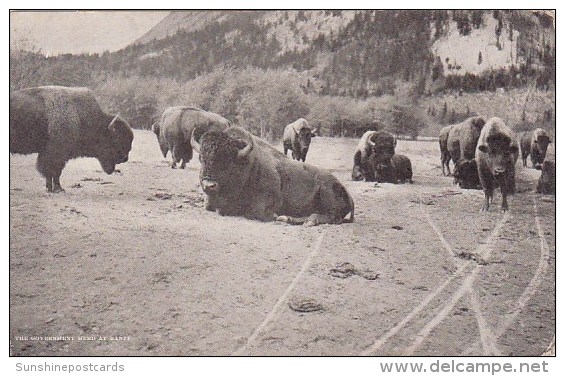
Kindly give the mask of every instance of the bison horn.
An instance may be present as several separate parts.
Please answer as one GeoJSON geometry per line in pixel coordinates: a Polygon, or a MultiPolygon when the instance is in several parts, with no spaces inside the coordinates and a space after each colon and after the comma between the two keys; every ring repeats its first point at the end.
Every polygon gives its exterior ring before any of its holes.
{"type": "Polygon", "coordinates": [[[253,136],[250,136],[247,144],[243,149],[239,150],[238,154],[238,158],[246,158],[251,152],[253,150],[254,144],[253,136]]]}
{"type": "Polygon", "coordinates": [[[192,147],[196,152],[200,153],[200,147],[197,141],[195,140],[194,135],[195,129],[194,129],[191,134],[191,143],[192,147]]]}
{"type": "Polygon", "coordinates": [[[114,122],[119,118],[119,114],[117,115],[116,115],[110,123],[108,127],[108,129],[112,129],[114,122]]]}
{"type": "Polygon", "coordinates": [[[369,140],[367,140],[370,146],[375,146],[375,142],[373,141],[369,138],[367,139],[369,140]]]}

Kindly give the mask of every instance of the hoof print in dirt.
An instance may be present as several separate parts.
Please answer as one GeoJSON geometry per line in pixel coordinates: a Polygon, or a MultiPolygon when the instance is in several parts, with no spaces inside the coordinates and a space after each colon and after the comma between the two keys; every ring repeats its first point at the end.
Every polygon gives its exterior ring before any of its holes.
{"type": "Polygon", "coordinates": [[[71,188],[82,188],[82,185],[80,183],[76,183],[72,185],[71,188]]]}
{"type": "Polygon", "coordinates": [[[334,277],[341,278],[346,278],[356,274],[356,270],[354,266],[347,262],[346,262],[338,264],[334,269],[333,267],[330,271],[330,275],[334,277]]]}
{"type": "Polygon", "coordinates": [[[86,177],[81,180],[82,181],[89,181],[98,182],[102,180],[101,178],[94,178],[86,177]]]}
{"type": "Polygon", "coordinates": [[[334,277],[341,278],[347,278],[353,275],[357,275],[365,279],[370,280],[376,280],[379,276],[379,274],[371,271],[365,271],[355,268],[351,263],[345,262],[339,264],[335,267],[331,269],[329,274],[334,277]]]}
{"type": "Polygon", "coordinates": [[[167,200],[172,198],[172,195],[173,194],[157,192],[159,193],[156,193],[152,196],[148,198],[146,199],[150,201],[155,201],[156,199],[167,200]]]}
{"type": "Polygon", "coordinates": [[[397,230],[403,230],[403,227],[398,225],[394,225],[390,227],[397,230]]]}
{"type": "Polygon", "coordinates": [[[469,260],[474,261],[480,265],[487,265],[490,263],[480,255],[476,253],[472,252],[463,251],[455,255],[458,257],[465,260],[469,260]]]}
{"type": "Polygon", "coordinates": [[[431,206],[431,205],[435,205],[436,203],[435,201],[429,198],[418,198],[416,199],[410,199],[409,201],[413,203],[426,205],[431,206]]]}
{"type": "Polygon", "coordinates": [[[291,309],[298,312],[309,312],[324,311],[324,307],[319,303],[315,300],[311,298],[293,298],[289,300],[288,304],[291,309]]]}

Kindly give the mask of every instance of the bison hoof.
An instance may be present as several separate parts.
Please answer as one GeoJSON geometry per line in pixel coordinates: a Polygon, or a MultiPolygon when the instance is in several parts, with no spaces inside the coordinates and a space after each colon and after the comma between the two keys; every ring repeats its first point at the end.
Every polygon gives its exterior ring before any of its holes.
{"type": "Polygon", "coordinates": [[[312,227],[317,225],[317,222],[312,220],[306,220],[308,221],[304,222],[303,226],[308,227],[312,227]]]}
{"type": "Polygon", "coordinates": [[[502,212],[504,212],[508,211],[509,208],[508,205],[502,205],[501,208],[502,212]]]}
{"type": "Polygon", "coordinates": [[[61,187],[56,187],[52,190],[48,192],[55,193],[61,193],[66,191],[61,187]]]}
{"type": "Polygon", "coordinates": [[[486,205],[482,207],[481,211],[484,212],[488,212],[489,210],[489,206],[486,206],[486,205]]]}
{"type": "Polygon", "coordinates": [[[276,218],[276,221],[284,222],[286,223],[290,222],[290,217],[283,215],[281,215],[276,218]]]}

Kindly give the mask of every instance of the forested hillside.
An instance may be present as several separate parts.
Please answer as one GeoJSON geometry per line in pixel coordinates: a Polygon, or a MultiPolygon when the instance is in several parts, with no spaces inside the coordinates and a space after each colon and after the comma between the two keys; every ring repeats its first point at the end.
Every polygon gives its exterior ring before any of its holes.
{"type": "MultiPolygon", "coordinates": [[[[331,134],[356,134],[368,128],[389,127],[399,133],[416,134],[422,129],[458,116],[437,111],[441,104],[429,105],[430,99],[452,94],[522,90],[547,92],[553,98],[555,75],[555,30],[552,17],[546,12],[516,11],[390,11],[208,11],[173,12],[134,44],[114,53],[82,55],[64,55],[47,57],[32,48],[23,48],[13,41],[10,56],[10,89],[49,84],[91,87],[114,109],[133,118],[136,127],[148,127],[168,104],[193,104],[217,111],[241,124],[256,124],[261,134],[277,137],[284,123],[292,121],[294,116],[308,116],[322,110],[339,108],[343,115],[319,120],[317,126],[331,134]],[[206,99],[210,92],[194,92],[194,87],[212,91],[226,100],[225,105],[206,99]],[[264,84],[270,85],[269,103],[247,102],[265,92],[264,84]],[[277,105],[289,99],[296,108],[287,113],[277,105]]],[[[481,112],[481,108],[464,108],[461,117],[468,112],[481,112]]],[[[535,112],[544,113],[555,108],[545,108],[535,112]]]]}

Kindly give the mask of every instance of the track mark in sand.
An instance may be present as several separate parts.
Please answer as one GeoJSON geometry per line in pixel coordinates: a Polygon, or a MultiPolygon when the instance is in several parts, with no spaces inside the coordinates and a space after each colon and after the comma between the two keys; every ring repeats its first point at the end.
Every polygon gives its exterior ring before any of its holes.
{"type": "MultiPolygon", "coordinates": [[[[403,328],[414,318],[435,298],[455,279],[462,275],[472,266],[469,262],[457,269],[442,285],[440,285],[437,289],[431,293],[419,304],[402,320],[393,327],[386,333],[375,341],[371,346],[360,353],[360,355],[370,355],[382,347],[391,337],[395,335],[403,328]]],[[[494,235],[498,233],[509,217],[508,211],[499,221],[485,244],[489,244],[494,235]]]]}
{"type": "MultiPolygon", "coordinates": [[[[405,355],[412,355],[423,342],[430,334],[434,328],[442,322],[462,297],[464,293],[471,289],[475,279],[478,273],[481,269],[480,265],[476,265],[469,276],[466,277],[461,286],[452,296],[451,300],[443,308],[417,335],[416,339],[412,345],[406,350],[405,355]]],[[[510,213],[506,212],[502,218],[497,224],[495,228],[491,233],[485,243],[476,248],[475,253],[480,254],[484,259],[488,259],[493,248],[494,240],[498,235],[503,226],[510,217],[510,213]]]]}
{"type": "MultiPolygon", "coordinates": [[[[498,340],[512,324],[525,307],[530,299],[538,290],[544,276],[547,270],[549,259],[549,249],[544,232],[541,226],[536,198],[534,196],[534,218],[540,242],[540,258],[534,275],[518,300],[514,308],[504,316],[504,318],[495,332],[495,340],[498,340]]],[[[469,349],[462,355],[468,355],[475,351],[478,344],[476,343],[469,347],[469,349]]]]}
{"type": "MultiPolygon", "coordinates": [[[[501,355],[500,351],[497,347],[496,341],[492,332],[483,316],[478,296],[472,285],[471,285],[467,291],[469,295],[470,302],[476,318],[483,350],[483,355],[501,355]]],[[[453,264],[457,266],[456,262],[453,261],[457,255],[450,244],[445,238],[443,234],[427,212],[420,205],[420,209],[424,217],[435,232],[443,246],[451,258],[453,264]]]]}
{"type": "Polygon", "coordinates": [[[255,342],[263,330],[267,327],[269,323],[275,320],[280,313],[280,308],[288,298],[289,295],[294,288],[297,282],[309,268],[313,259],[318,253],[327,230],[325,228],[319,236],[312,250],[302,264],[301,268],[282,295],[279,298],[272,309],[261,323],[247,340],[245,344],[233,353],[234,356],[243,355],[246,350],[255,342]]]}

